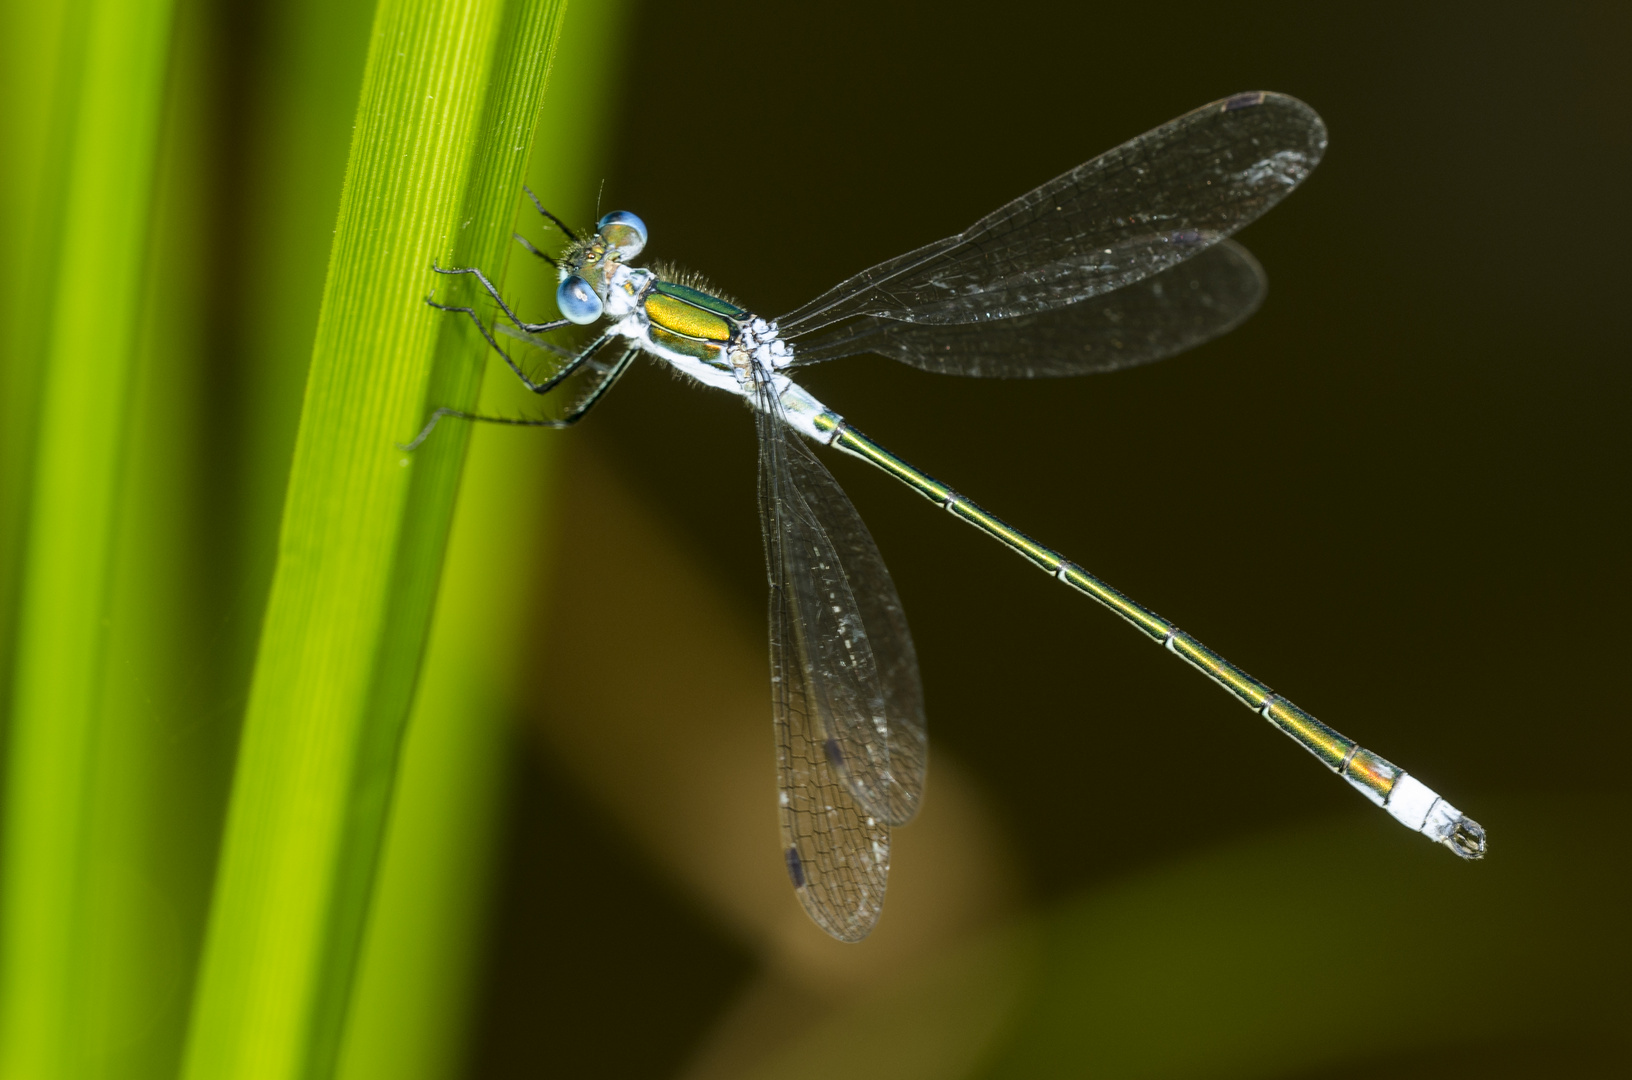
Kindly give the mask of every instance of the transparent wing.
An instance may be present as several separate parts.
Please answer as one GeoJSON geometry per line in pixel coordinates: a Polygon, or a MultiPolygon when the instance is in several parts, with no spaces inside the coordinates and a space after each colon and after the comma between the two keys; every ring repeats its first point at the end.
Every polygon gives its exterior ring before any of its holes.
{"type": "Polygon", "coordinates": [[[817,923],[842,940],[859,940],[877,919],[887,878],[889,825],[911,820],[921,800],[928,755],[921,689],[912,641],[895,590],[871,537],[833,478],[798,437],[790,433],[772,402],[762,401],[759,414],[761,515],[771,590],[771,652],[785,859],[802,901],[817,923]]]}
{"type": "Polygon", "coordinates": [[[773,592],[785,593],[793,635],[783,643],[793,648],[811,695],[826,757],[866,811],[890,824],[904,824],[917,812],[928,760],[924,713],[916,655],[896,591],[868,530],[832,476],[771,405],[759,412],[762,516],[773,592]]]}
{"type": "Polygon", "coordinates": [[[1250,253],[1234,241],[1224,241],[1177,265],[1120,289],[1051,311],[982,323],[946,324],[907,323],[866,316],[799,344],[793,367],[860,353],[875,353],[931,372],[974,377],[1007,378],[1064,377],[1107,371],[1163,359],[1228,332],[1252,314],[1261,303],[1267,286],[1262,270],[1250,253]]]}
{"type": "Polygon", "coordinates": [[[865,270],[777,321],[785,338],[794,339],[850,317],[870,316],[907,322],[953,324],[1009,318],[1063,307],[1144,279],[1199,253],[1261,215],[1299,184],[1319,161],[1327,142],[1324,124],[1310,106],[1282,94],[1256,92],[1216,101],[1113,149],[1000,208],[962,232],[865,270]]]}
{"type": "Polygon", "coordinates": [[[781,840],[787,871],[803,907],[814,921],[832,936],[844,941],[859,941],[870,933],[881,912],[888,878],[890,826],[862,809],[828,759],[809,681],[801,664],[788,590],[773,587],[770,603],[772,682],[777,745],[781,840]]]}

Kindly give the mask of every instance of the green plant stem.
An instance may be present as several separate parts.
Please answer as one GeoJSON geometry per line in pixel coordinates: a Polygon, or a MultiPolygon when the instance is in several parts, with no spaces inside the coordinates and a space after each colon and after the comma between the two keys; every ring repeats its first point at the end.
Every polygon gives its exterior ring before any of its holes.
{"type": "Polygon", "coordinates": [[[410,458],[395,447],[418,428],[431,403],[470,407],[481,378],[456,327],[422,302],[433,283],[431,261],[501,266],[561,6],[547,0],[384,0],[378,9],[284,513],[277,565],[257,659],[187,1054],[186,1075],[201,1080],[247,1077],[325,1077],[334,1067],[404,727],[426,635],[467,432],[452,425],[410,458]]]}
{"type": "Polygon", "coordinates": [[[46,323],[38,427],[21,589],[7,764],[0,929],[0,1076],[44,1079],[79,1074],[89,1049],[82,1026],[92,994],[89,872],[94,861],[89,836],[95,760],[106,712],[105,631],[132,376],[135,360],[172,15],[169,0],[90,0],[67,13],[63,70],[75,74],[64,174],[56,178],[65,194],[61,229],[55,240],[50,294],[41,311],[46,323]]]}

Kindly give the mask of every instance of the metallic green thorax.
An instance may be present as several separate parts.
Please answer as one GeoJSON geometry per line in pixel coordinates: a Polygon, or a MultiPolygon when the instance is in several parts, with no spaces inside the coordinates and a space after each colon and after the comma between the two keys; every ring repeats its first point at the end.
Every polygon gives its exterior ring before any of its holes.
{"type": "Polygon", "coordinates": [[[643,301],[644,311],[651,324],[651,334],[657,343],[678,353],[706,361],[717,361],[742,320],[749,316],[746,311],[718,298],[690,287],[657,279],[652,283],[643,301]]]}
{"type": "Polygon", "coordinates": [[[657,280],[652,283],[651,288],[652,293],[668,296],[695,307],[718,314],[734,321],[739,321],[747,317],[749,313],[735,305],[691,287],[672,282],[657,280]]]}
{"type": "Polygon", "coordinates": [[[1317,720],[1164,619],[1135,602],[1092,575],[899,458],[837,418],[822,417],[816,426],[832,430],[830,445],[873,464],[964,521],[985,532],[1059,580],[1092,597],[1228,690],[1235,698],[1288,735],[1381,806],[1401,774],[1401,770],[1317,720]]]}

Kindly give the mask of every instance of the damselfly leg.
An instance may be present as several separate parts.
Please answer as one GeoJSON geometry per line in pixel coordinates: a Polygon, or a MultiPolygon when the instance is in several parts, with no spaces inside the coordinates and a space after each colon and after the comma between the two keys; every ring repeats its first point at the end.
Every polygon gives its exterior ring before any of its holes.
{"type": "Polygon", "coordinates": [[[567,238],[575,243],[581,241],[582,237],[555,215],[546,209],[531,188],[524,185],[523,190],[539,214],[558,227],[567,238]]]}
{"type": "MultiPolygon", "coordinates": [[[[538,339],[524,328],[511,333],[527,343],[568,359],[565,364],[543,381],[534,380],[497,340],[490,329],[471,307],[442,304],[427,296],[426,303],[437,310],[464,314],[473,322],[489,346],[502,357],[509,368],[529,391],[540,396],[549,394],[587,366],[592,366],[593,357],[611,341],[614,335],[603,333],[576,353],[538,339]]],[[[409,453],[420,446],[445,416],[478,422],[524,427],[565,428],[574,425],[586,415],[628,368],[639,350],[631,347],[626,349],[612,365],[601,370],[586,392],[563,416],[554,418],[524,418],[491,416],[448,407],[434,409],[422,430],[410,441],[399,447],[409,453]]],[[[478,280],[487,280],[477,272],[478,280]]]]}
{"type": "Polygon", "coordinates": [[[588,395],[567,414],[559,418],[524,418],[491,416],[445,407],[434,410],[426,425],[410,443],[398,445],[406,452],[411,452],[424,442],[442,418],[449,417],[471,421],[509,426],[559,429],[571,427],[584,417],[625,372],[638,354],[639,349],[627,349],[603,376],[596,382],[588,395]]]}
{"type": "Polygon", "coordinates": [[[565,319],[536,323],[531,323],[521,320],[513,311],[498,290],[478,268],[442,268],[433,262],[432,268],[435,272],[446,275],[472,275],[515,326],[528,333],[543,333],[562,328],[571,324],[565,319]]]}

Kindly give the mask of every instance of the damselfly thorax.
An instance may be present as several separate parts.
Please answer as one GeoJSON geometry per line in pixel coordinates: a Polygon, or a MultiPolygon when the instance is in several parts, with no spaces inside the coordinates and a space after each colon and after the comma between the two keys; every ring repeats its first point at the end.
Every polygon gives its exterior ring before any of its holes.
{"type": "Polygon", "coordinates": [[[644,247],[645,226],[630,213],[611,214],[602,228],[623,243],[611,244],[598,232],[598,243],[587,244],[561,258],[558,296],[563,312],[572,310],[582,319],[598,309],[583,293],[587,287],[601,303],[597,318],[613,319],[607,330],[704,385],[736,394],[756,403],[766,390],[795,429],[828,444],[841,420],[783,372],[794,362],[794,353],[772,323],[695,285],[666,279],[650,269],[627,266],[623,261],[644,247]]]}

